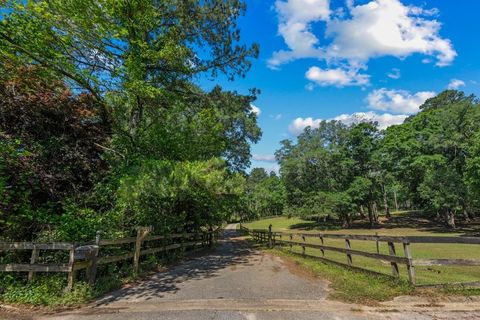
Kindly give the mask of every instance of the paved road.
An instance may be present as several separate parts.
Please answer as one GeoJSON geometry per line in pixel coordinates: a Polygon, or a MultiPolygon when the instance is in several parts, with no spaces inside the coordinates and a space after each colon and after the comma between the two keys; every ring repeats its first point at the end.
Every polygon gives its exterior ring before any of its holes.
{"type": "MultiPolygon", "coordinates": [[[[123,288],[104,297],[91,306],[78,310],[55,315],[41,316],[36,319],[45,319],[68,320],[72,319],[85,320],[97,319],[114,320],[178,319],[191,320],[221,319],[272,320],[290,319],[301,320],[338,319],[429,319],[435,316],[440,319],[448,313],[441,312],[436,315],[428,313],[398,312],[397,305],[390,308],[391,312],[326,300],[329,290],[326,282],[316,278],[287,261],[251,248],[235,231],[235,225],[229,225],[219,247],[214,252],[188,260],[167,271],[158,273],[134,286],[123,288]]],[[[470,310],[465,315],[480,315],[470,310]]],[[[460,320],[460,313],[456,312],[455,317],[460,320]]]]}

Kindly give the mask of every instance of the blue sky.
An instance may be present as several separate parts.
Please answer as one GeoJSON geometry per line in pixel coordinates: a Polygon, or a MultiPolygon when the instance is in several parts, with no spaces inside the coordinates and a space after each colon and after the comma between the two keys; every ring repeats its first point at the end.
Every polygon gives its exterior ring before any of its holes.
{"type": "Polygon", "coordinates": [[[247,93],[249,88],[257,88],[262,91],[254,105],[260,109],[258,120],[263,132],[262,140],[252,147],[252,167],[260,166],[270,170],[277,168],[272,155],[279,147],[279,140],[294,138],[307,125],[314,126],[321,119],[338,119],[348,123],[362,119],[376,119],[382,128],[402,121],[405,117],[418,111],[418,107],[425,99],[450,87],[480,96],[480,75],[478,35],[480,31],[478,20],[480,1],[472,0],[296,0],[247,0],[247,14],[240,21],[243,43],[256,42],[260,44],[260,56],[254,63],[246,78],[229,82],[220,78],[214,82],[202,81],[202,85],[207,89],[218,83],[226,89],[247,93]]]}

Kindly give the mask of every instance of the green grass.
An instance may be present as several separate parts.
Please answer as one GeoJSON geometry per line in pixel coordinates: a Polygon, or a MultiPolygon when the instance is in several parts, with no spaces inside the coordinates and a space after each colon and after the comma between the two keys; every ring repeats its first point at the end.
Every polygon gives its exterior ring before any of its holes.
{"type": "Polygon", "coordinates": [[[294,217],[290,218],[284,217],[276,217],[274,218],[265,219],[242,224],[246,227],[252,229],[268,229],[269,224],[272,224],[274,230],[279,231],[284,231],[289,229],[293,225],[302,223],[309,222],[300,218],[294,217]]]}
{"type": "Polygon", "coordinates": [[[148,255],[140,264],[140,275],[134,278],[132,268],[130,263],[108,264],[99,269],[98,276],[95,285],[91,286],[86,283],[83,275],[78,275],[71,292],[64,292],[67,285],[67,279],[66,274],[56,273],[51,273],[47,274],[37,273],[33,282],[27,284],[25,278],[26,274],[0,273],[0,303],[40,306],[54,309],[64,307],[81,305],[89,302],[111,291],[119,288],[123,285],[152,272],[156,272],[160,266],[167,266],[178,261],[186,255],[182,252],[177,252],[165,257],[161,259],[154,255],[148,255]]]}
{"type": "Polygon", "coordinates": [[[294,261],[297,265],[305,267],[316,275],[326,279],[330,281],[330,287],[335,290],[330,294],[330,298],[348,302],[357,303],[368,304],[380,301],[390,300],[399,295],[408,295],[414,292],[415,288],[402,280],[396,280],[386,276],[376,275],[335,266],[329,263],[325,263],[311,258],[305,258],[294,255],[282,250],[271,250],[275,254],[294,261]]]}
{"type": "Polygon", "coordinates": [[[330,287],[334,290],[330,293],[329,298],[342,301],[363,304],[374,304],[378,302],[391,300],[397,296],[406,295],[427,295],[432,297],[453,296],[476,296],[480,295],[480,288],[467,288],[460,285],[448,286],[438,290],[418,288],[411,285],[404,279],[394,279],[391,277],[355,270],[338,266],[328,262],[323,262],[313,258],[299,256],[280,249],[274,249],[268,251],[274,254],[294,262],[297,266],[305,268],[317,276],[326,279],[330,282],[330,287]]]}
{"type": "MultiPolygon", "coordinates": [[[[277,231],[297,233],[316,233],[353,234],[374,234],[396,236],[452,236],[469,235],[479,230],[466,227],[455,232],[445,230],[440,226],[434,226],[424,219],[412,220],[412,215],[408,213],[401,213],[392,218],[393,222],[385,222],[379,229],[371,229],[365,228],[361,225],[353,229],[343,230],[322,230],[322,226],[312,221],[307,221],[297,218],[291,218],[283,217],[261,220],[244,225],[249,228],[265,229],[269,224],[273,224],[273,230],[277,231]]],[[[417,284],[424,285],[480,281],[480,266],[443,266],[421,267],[416,266],[417,284]]],[[[412,255],[414,259],[480,259],[480,245],[454,244],[411,244],[412,255]]],[[[359,256],[353,256],[354,265],[362,268],[387,274],[391,273],[390,263],[359,256]]],[[[372,241],[351,240],[352,249],[376,253],[376,244],[372,241]]],[[[325,257],[338,262],[346,263],[347,259],[345,254],[325,250],[325,257]]],[[[331,239],[325,238],[325,245],[345,248],[345,241],[341,239],[331,239]]],[[[385,242],[380,242],[379,249],[380,253],[389,254],[388,247],[385,242]]],[[[402,280],[407,280],[407,271],[405,265],[399,265],[402,280]]],[[[307,248],[305,253],[315,256],[321,256],[320,250],[307,248]]],[[[396,247],[397,255],[404,256],[403,248],[399,243],[396,247]]],[[[320,238],[307,238],[308,243],[320,244],[320,238]]],[[[302,241],[301,237],[295,235],[293,241],[302,241]]],[[[301,247],[293,247],[293,251],[300,252],[301,247]]]]}

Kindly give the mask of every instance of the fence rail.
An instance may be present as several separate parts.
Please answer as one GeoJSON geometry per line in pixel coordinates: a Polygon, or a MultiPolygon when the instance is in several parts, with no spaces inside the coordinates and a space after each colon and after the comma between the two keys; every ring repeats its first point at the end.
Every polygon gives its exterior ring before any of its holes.
{"type": "Polygon", "coordinates": [[[7,251],[32,250],[30,263],[26,264],[16,263],[0,264],[0,272],[28,272],[28,281],[32,281],[36,272],[54,272],[67,273],[68,277],[67,291],[72,289],[76,271],[86,269],[86,275],[89,283],[92,284],[95,282],[97,266],[106,264],[133,259],[133,270],[134,274],[138,273],[140,257],[144,255],[170,251],[182,248],[189,249],[211,246],[218,236],[218,230],[208,232],[165,235],[150,235],[152,228],[140,227],[137,230],[137,236],[117,239],[102,239],[98,231],[95,241],[88,245],[79,245],[72,243],[63,243],[5,242],[0,242],[0,252],[7,251]],[[60,263],[38,263],[40,250],[45,251],[56,250],[63,251],[68,251],[68,262],[60,263]],[[134,244],[133,248],[130,252],[114,255],[101,256],[102,248],[113,246],[123,245],[126,244],[134,244]],[[174,243],[157,245],[150,245],[150,242],[158,240],[174,241],[174,243]]]}
{"type": "Polygon", "coordinates": [[[404,236],[400,237],[394,236],[364,235],[334,234],[319,233],[311,234],[290,233],[282,232],[272,232],[271,225],[269,229],[249,229],[243,226],[239,226],[241,230],[247,233],[256,241],[265,243],[272,248],[276,246],[285,247],[289,247],[293,254],[293,246],[300,247],[302,251],[298,254],[351,267],[377,273],[378,272],[355,265],[352,256],[360,256],[378,260],[391,264],[391,275],[395,277],[400,277],[398,264],[404,264],[407,270],[409,282],[415,285],[416,281],[415,266],[450,266],[454,265],[469,266],[480,266],[480,259],[413,259],[410,244],[414,243],[455,244],[467,244],[476,245],[480,244],[480,238],[472,237],[439,237],[417,236],[404,236]],[[376,243],[377,253],[352,249],[350,241],[355,240],[371,241],[376,243]],[[345,254],[347,263],[343,263],[326,257],[325,251],[330,251],[345,254]],[[324,245],[324,239],[345,239],[345,248],[324,245]],[[381,254],[379,251],[379,242],[387,243],[389,254],[381,254]],[[306,248],[320,249],[321,256],[315,256],[306,254],[306,248]],[[397,255],[395,244],[403,246],[404,256],[397,255]],[[319,239],[321,244],[307,243],[306,238],[315,238],[319,239]],[[301,237],[302,241],[293,241],[293,237],[301,237]]]}

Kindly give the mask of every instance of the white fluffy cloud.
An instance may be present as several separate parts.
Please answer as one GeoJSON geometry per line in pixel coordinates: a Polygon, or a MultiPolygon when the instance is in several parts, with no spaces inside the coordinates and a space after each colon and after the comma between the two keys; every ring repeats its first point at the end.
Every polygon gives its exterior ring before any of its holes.
{"type": "Polygon", "coordinates": [[[256,161],[269,162],[276,162],[275,156],[271,154],[264,155],[260,154],[253,154],[252,159],[256,161]]]}
{"type": "Polygon", "coordinates": [[[268,64],[271,68],[275,68],[282,64],[299,58],[320,57],[323,53],[315,47],[319,42],[318,38],[314,35],[311,29],[311,23],[329,19],[330,13],[330,0],[286,0],[288,1],[276,0],[275,7],[279,21],[278,32],[283,38],[289,50],[284,50],[276,51],[268,62],[268,64]]]}
{"type": "Polygon", "coordinates": [[[407,6],[398,0],[373,0],[366,4],[355,6],[350,9],[351,18],[345,20],[338,18],[332,19],[327,25],[327,36],[334,39],[327,49],[327,56],[331,59],[343,58],[353,63],[362,63],[367,61],[371,58],[383,56],[392,56],[403,58],[415,53],[419,53],[429,56],[434,56],[437,60],[437,66],[449,65],[457,55],[449,40],[441,38],[439,34],[441,25],[437,20],[430,18],[434,11],[412,6],[407,6]]]}
{"type": "MultiPolygon", "coordinates": [[[[399,0],[372,0],[365,4],[355,5],[354,1],[347,1],[346,7],[331,11],[329,0],[276,0],[275,7],[279,19],[278,32],[283,38],[288,49],[274,52],[267,64],[272,68],[277,68],[281,65],[300,58],[315,58],[325,61],[329,66],[328,70],[341,70],[344,74],[365,66],[370,59],[383,56],[394,56],[402,59],[415,53],[419,53],[428,57],[422,60],[429,63],[435,58],[438,66],[450,65],[457,55],[450,40],[440,37],[441,23],[434,18],[438,10],[405,5],[399,0]],[[325,35],[316,34],[312,26],[319,22],[325,22],[325,35]]],[[[393,78],[398,76],[394,74],[393,78]]]]}
{"type": "Polygon", "coordinates": [[[456,90],[466,85],[464,81],[457,79],[452,79],[448,85],[448,89],[452,89],[456,90]]]}
{"type": "MultiPolygon", "coordinates": [[[[382,130],[392,125],[401,124],[409,116],[405,115],[395,115],[387,113],[381,114],[371,111],[366,112],[358,112],[350,114],[342,114],[326,121],[340,121],[348,125],[361,122],[378,122],[378,128],[382,130]]],[[[317,128],[323,119],[314,119],[309,117],[307,118],[298,118],[292,121],[292,122],[289,126],[289,132],[293,135],[297,136],[302,133],[305,128],[309,126],[313,128],[317,128]]]]}
{"type": "Polygon", "coordinates": [[[368,95],[366,100],[370,108],[376,110],[387,111],[395,113],[401,113],[412,114],[418,112],[420,107],[426,100],[435,96],[435,92],[427,91],[418,92],[414,94],[404,90],[390,90],[384,88],[375,90],[368,95]]]}
{"type": "Polygon", "coordinates": [[[258,107],[252,104],[250,104],[250,106],[252,110],[252,112],[256,114],[257,116],[258,117],[261,113],[261,109],[258,107]]]}
{"type": "Polygon", "coordinates": [[[345,70],[340,68],[332,69],[322,69],[313,65],[306,73],[306,78],[311,81],[321,86],[329,86],[331,85],[339,87],[350,86],[361,86],[369,84],[369,76],[367,75],[358,73],[358,70],[350,69],[352,70],[345,70]]]}
{"type": "Polygon", "coordinates": [[[400,124],[409,116],[405,115],[393,115],[388,113],[380,114],[376,113],[372,111],[366,112],[358,112],[351,114],[343,114],[336,117],[332,120],[340,121],[348,125],[351,124],[361,122],[369,122],[373,121],[378,123],[378,128],[381,130],[385,129],[390,126],[400,124]]]}
{"type": "Polygon", "coordinates": [[[300,134],[307,127],[317,128],[322,120],[323,119],[313,119],[312,117],[304,118],[299,117],[294,120],[290,123],[289,128],[288,128],[290,133],[296,136],[300,134]]]}

